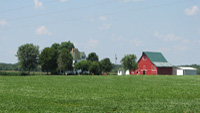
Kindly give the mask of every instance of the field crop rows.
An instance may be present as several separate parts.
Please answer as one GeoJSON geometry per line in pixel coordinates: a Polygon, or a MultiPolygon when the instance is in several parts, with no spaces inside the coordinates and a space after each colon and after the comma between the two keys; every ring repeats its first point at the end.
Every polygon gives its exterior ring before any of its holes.
{"type": "Polygon", "coordinates": [[[0,76],[0,112],[68,112],[154,112],[200,112],[200,76],[0,76]]]}

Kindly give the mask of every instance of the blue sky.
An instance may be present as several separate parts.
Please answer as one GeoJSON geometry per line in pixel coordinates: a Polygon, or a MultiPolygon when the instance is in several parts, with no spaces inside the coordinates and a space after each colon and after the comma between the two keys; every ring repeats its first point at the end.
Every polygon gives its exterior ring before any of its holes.
{"type": "Polygon", "coordinates": [[[137,58],[139,59],[143,51],[151,51],[162,52],[163,54],[170,63],[174,65],[191,64],[200,64],[200,53],[198,52],[200,48],[200,0],[47,0],[0,0],[0,62],[9,63],[16,63],[17,61],[16,53],[19,46],[28,43],[32,43],[39,46],[41,51],[44,47],[48,47],[55,43],[60,43],[64,41],[72,41],[80,51],[84,51],[87,55],[91,52],[96,52],[100,59],[100,60],[107,57],[114,63],[115,55],[116,54],[118,59],[116,63],[120,63],[122,57],[127,54],[136,54],[137,58]]]}

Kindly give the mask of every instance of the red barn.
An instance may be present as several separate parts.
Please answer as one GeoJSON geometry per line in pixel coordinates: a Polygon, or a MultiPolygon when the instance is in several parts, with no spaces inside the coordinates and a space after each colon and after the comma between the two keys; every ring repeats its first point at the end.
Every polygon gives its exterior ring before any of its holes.
{"type": "Polygon", "coordinates": [[[132,74],[145,75],[172,75],[173,73],[173,66],[167,62],[167,61],[163,55],[161,54],[163,53],[157,52],[143,52],[142,56],[141,57],[138,62],[138,69],[136,71],[132,72],[132,74]]]}

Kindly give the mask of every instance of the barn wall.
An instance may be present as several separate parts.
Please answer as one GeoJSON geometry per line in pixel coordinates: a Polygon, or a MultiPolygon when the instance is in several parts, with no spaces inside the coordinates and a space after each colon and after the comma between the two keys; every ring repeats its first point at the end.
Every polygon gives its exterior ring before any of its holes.
{"type": "Polygon", "coordinates": [[[136,74],[141,75],[157,75],[157,69],[147,56],[146,56],[144,53],[138,62],[138,69],[135,71],[133,72],[132,70],[131,74],[136,75],[136,74]]]}
{"type": "Polygon", "coordinates": [[[172,75],[173,73],[173,68],[171,67],[157,67],[158,75],[172,75]]]}

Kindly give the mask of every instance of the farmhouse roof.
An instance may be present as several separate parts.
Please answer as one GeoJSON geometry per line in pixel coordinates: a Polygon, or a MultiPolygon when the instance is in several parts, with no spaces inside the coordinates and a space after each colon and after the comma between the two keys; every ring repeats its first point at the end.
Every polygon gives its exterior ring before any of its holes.
{"type": "Polygon", "coordinates": [[[156,67],[171,67],[173,66],[169,63],[168,62],[162,54],[163,53],[157,52],[143,52],[143,54],[145,54],[156,67]]]}
{"type": "Polygon", "coordinates": [[[78,60],[82,59],[82,56],[86,54],[84,52],[80,52],[77,48],[72,48],[71,54],[74,60],[78,60]]]}

